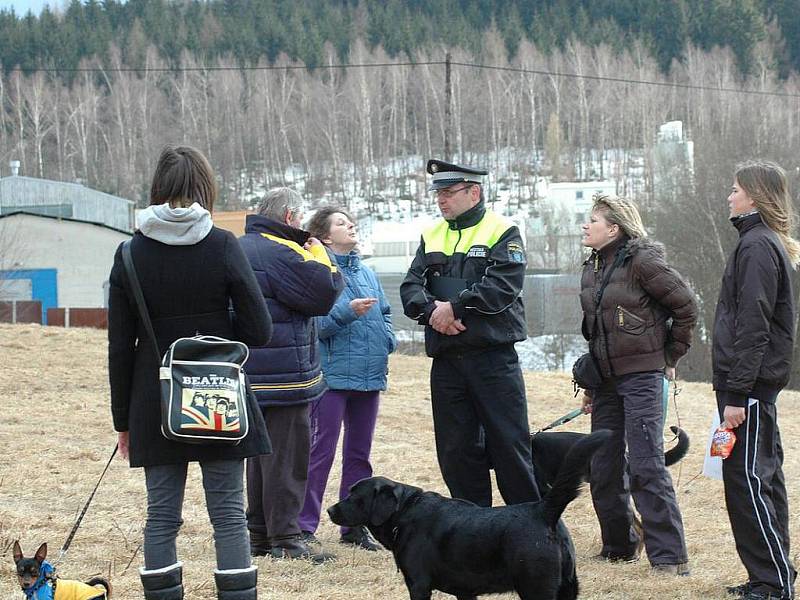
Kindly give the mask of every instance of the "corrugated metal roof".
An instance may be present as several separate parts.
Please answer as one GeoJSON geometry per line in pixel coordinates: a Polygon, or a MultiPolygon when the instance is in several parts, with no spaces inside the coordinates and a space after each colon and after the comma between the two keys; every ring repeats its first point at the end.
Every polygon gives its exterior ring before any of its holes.
{"type": "Polygon", "coordinates": [[[88,188],[80,184],[19,176],[0,178],[0,212],[5,213],[21,210],[53,216],[69,217],[75,220],[105,224],[109,227],[131,233],[133,226],[133,201],[88,188]]]}
{"type": "Polygon", "coordinates": [[[55,216],[54,215],[40,214],[28,211],[11,211],[0,214],[0,219],[22,216],[28,216],[40,218],[45,218],[60,221],[75,223],[80,223],[104,228],[128,235],[132,235],[132,231],[130,230],[119,229],[101,222],[90,221],[79,219],[55,216]]]}

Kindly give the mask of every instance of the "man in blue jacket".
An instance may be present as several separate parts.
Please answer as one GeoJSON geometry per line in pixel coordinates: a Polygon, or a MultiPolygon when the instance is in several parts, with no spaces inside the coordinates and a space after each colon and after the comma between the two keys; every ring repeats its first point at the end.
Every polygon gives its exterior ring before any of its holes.
{"type": "Polygon", "coordinates": [[[327,315],[344,286],[342,277],[322,244],[299,227],[302,217],[302,199],[297,192],[288,188],[276,188],[267,192],[254,215],[247,215],[245,235],[239,240],[254,270],[273,321],[273,336],[266,347],[251,348],[245,368],[265,419],[272,444],[273,454],[248,459],[246,468],[248,505],[247,517],[251,540],[251,552],[255,557],[270,554],[276,558],[310,558],[315,562],[320,562],[331,556],[312,553],[300,535],[298,516],[304,500],[310,449],[310,404],[326,390],[316,349],[317,335],[312,317],[327,315]]]}

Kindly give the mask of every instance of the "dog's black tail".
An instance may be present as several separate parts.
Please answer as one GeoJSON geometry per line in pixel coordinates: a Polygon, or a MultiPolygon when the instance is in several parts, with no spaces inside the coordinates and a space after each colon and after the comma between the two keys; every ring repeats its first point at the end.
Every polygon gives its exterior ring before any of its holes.
{"type": "Polygon", "coordinates": [[[688,452],[690,444],[688,434],[677,426],[670,426],[671,431],[676,435],[678,440],[676,445],[665,453],[665,466],[669,466],[678,462],[684,458],[688,452]]]}
{"type": "Polygon", "coordinates": [[[112,587],[109,581],[102,577],[94,577],[85,582],[88,586],[94,587],[98,585],[98,584],[104,587],[106,591],[104,598],[111,598],[112,592],[112,587]]]}
{"type": "Polygon", "coordinates": [[[596,450],[609,439],[612,434],[607,430],[599,430],[574,444],[565,458],[551,489],[544,498],[543,517],[548,526],[554,529],[567,505],[577,497],[586,474],[587,464],[591,459],[596,450]]]}

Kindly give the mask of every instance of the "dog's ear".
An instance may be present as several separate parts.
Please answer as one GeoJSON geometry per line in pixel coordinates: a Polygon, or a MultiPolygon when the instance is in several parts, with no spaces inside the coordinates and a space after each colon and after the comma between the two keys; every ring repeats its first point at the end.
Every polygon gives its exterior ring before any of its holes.
{"type": "Polygon", "coordinates": [[[37,550],[34,557],[37,562],[42,563],[45,559],[47,555],[47,543],[43,543],[37,550]]]}
{"type": "Polygon", "coordinates": [[[13,546],[13,559],[15,563],[16,563],[23,559],[23,553],[20,545],[18,540],[15,540],[13,546]]]}
{"type": "Polygon", "coordinates": [[[381,525],[387,521],[396,511],[399,505],[399,501],[401,494],[401,490],[399,486],[395,484],[385,484],[378,488],[373,499],[372,508],[370,512],[370,523],[377,526],[381,525]]]}

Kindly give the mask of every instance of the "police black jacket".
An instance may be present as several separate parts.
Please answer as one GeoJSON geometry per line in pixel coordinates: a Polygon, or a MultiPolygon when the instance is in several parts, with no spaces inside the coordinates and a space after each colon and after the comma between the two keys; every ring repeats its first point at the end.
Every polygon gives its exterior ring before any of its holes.
{"type": "Polygon", "coordinates": [[[424,231],[415,257],[400,290],[404,313],[410,318],[425,326],[426,353],[433,358],[448,353],[467,351],[524,340],[527,336],[522,295],[525,271],[525,252],[518,228],[510,221],[486,209],[483,201],[453,220],[442,220],[424,231]],[[451,301],[455,318],[461,319],[466,330],[457,335],[449,336],[438,333],[428,324],[436,300],[451,301]]]}
{"type": "Polygon", "coordinates": [[[789,381],[796,320],[795,307],[791,284],[791,268],[788,256],[776,233],[763,223],[758,213],[731,219],[739,233],[739,240],[726,264],[714,321],[712,358],[714,390],[725,392],[725,402],[730,405],[745,406],[749,397],[773,403],[777,394],[789,381]]]}

